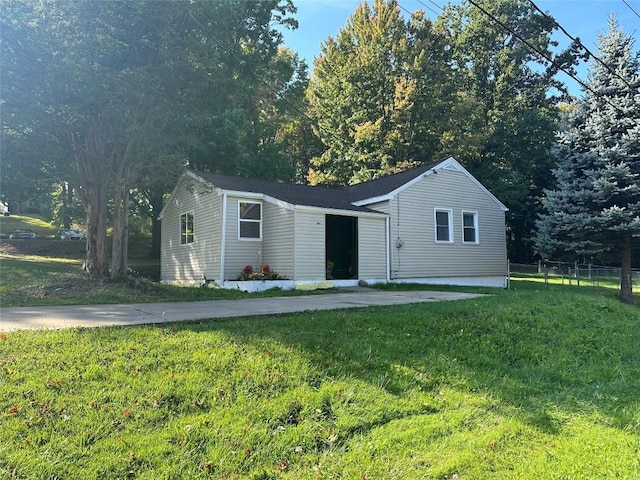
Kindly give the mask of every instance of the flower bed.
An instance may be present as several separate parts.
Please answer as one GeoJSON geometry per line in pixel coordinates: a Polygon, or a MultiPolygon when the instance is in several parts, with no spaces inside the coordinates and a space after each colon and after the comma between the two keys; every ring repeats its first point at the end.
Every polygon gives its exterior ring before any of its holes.
{"type": "Polygon", "coordinates": [[[238,279],[238,281],[261,280],[287,280],[286,277],[282,276],[271,270],[270,266],[267,264],[260,266],[259,271],[254,271],[253,266],[249,265],[245,266],[238,279]]]}

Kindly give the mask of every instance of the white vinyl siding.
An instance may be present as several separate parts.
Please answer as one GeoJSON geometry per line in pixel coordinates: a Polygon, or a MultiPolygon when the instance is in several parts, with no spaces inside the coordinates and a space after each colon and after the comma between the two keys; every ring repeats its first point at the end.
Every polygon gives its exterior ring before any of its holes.
{"type": "Polygon", "coordinates": [[[377,219],[360,217],[358,220],[358,277],[361,279],[382,280],[386,279],[387,260],[386,228],[386,218],[377,219]]]}
{"type": "Polygon", "coordinates": [[[161,280],[165,282],[200,283],[205,277],[210,280],[219,280],[221,252],[221,231],[222,197],[209,188],[203,188],[201,184],[183,176],[164,211],[161,226],[161,280]],[[182,244],[181,215],[188,212],[194,212],[193,236],[194,242],[189,244],[182,244]]]}
{"type": "Polygon", "coordinates": [[[504,276],[506,272],[506,249],[505,214],[491,197],[462,172],[440,169],[437,175],[430,175],[401,192],[391,200],[390,218],[391,238],[391,276],[398,279],[452,277],[504,276]],[[464,243],[461,231],[453,237],[453,243],[436,243],[435,214],[424,214],[437,210],[451,210],[451,223],[459,229],[462,224],[462,212],[477,211],[477,235],[482,234],[482,242],[477,244],[464,243]],[[401,247],[397,249],[395,241],[401,239],[401,247]]]}
{"type": "Polygon", "coordinates": [[[371,204],[366,205],[366,208],[377,211],[382,213],[389,214],[390,212],[390,201],[388,200],[383,200],[385,201],[378,202],[371,204]]]}
{"type": "Polygon", "coordinates": [[[324,212],[318,213],[295,211],[295,281],[317,281],[325,278],[326,274],[325,216],[324,212]]]}
{"type": "Polygon", "coordinates": [[[263,243],[261,239],[256,239],[249,241],[240,238],[240,223],[239,219],[240,203],[257,203],[249,199],[227,196],[227,226],[225,234],[225,239],[224,272],[225,280],[237,280],[243,270],[247,265],[251,265],[254,270],[258,270],[260,266],[264,264],[262,247],[263,243]]]}
{"type": "Polygon", "coordinates": [[[271,270],[291,280],[294,278],[294,212],[279,205],[265,202],[263,205],[263,262],[269,265],[271,270]]]}

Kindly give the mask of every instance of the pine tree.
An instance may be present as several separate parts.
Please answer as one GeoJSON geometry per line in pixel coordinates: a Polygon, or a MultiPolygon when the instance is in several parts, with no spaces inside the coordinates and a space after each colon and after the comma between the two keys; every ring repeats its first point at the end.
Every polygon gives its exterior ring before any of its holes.
{"type": "Polygon", "coordinates": [[[588,89],[570,116],[568,128],[560,137],[557,152],[559,162],[554,174],[557,181],[556,189],[548,192],[544,204],[548,213],[542,216],[538,223],[537,245],[542,254],[552,254],[563,250],[581,255],[596,255],[606,251],[618,251],[621,255],[622,270],[620,296],[626,302],[632,302],[631,270],[633,241],[640,233],[640,54],[633,51],[633,39],[619,28],[615,18],[610,17],[608,33],[598,36],[598,56],[603,64],[592,62],[588,79],[588,89]]]}

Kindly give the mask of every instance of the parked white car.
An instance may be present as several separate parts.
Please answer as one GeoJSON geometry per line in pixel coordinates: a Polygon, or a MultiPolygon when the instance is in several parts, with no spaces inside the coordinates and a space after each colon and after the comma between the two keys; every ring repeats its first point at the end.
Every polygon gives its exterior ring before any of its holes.
{"type": "Polygon", "coordinates": [[[58,237],[63,240],[83,240],[86,236],[81,232],[77,230],[71,229],[69,230],[62,230],[58,232],[58,237]]]}

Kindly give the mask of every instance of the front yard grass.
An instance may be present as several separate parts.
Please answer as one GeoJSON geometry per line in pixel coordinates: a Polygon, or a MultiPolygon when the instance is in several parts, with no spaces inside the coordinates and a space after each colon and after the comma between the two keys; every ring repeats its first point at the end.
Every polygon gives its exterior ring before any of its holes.
{"type": "Polygon", "coordinates": [[[577,290],[537,290],[523,288],[465,301],[307,313],[292,315],[139,327],[12,332],[0,335],[0,478],[273,479],[640,479],[640,311],[609,296],[586,295],[577,290]]]}
{"type": "Polygon", "coordinates": [[[151,279],[159,277],[159,261],[148,257],[147,250],[138,245],[146,239],[136,239],[133,243],[133,254],[129,259],[131,278],[119,281],[88,278],[81,270],[84,257],[85,242],[47,239],[39,240],[0,240],[0,307],[134,303],[189,301],[292,295],[322,293],[316,292],[283,291],[274,289],[252,294],[237,290],[189,287],[161,284],[151,279]]]}

